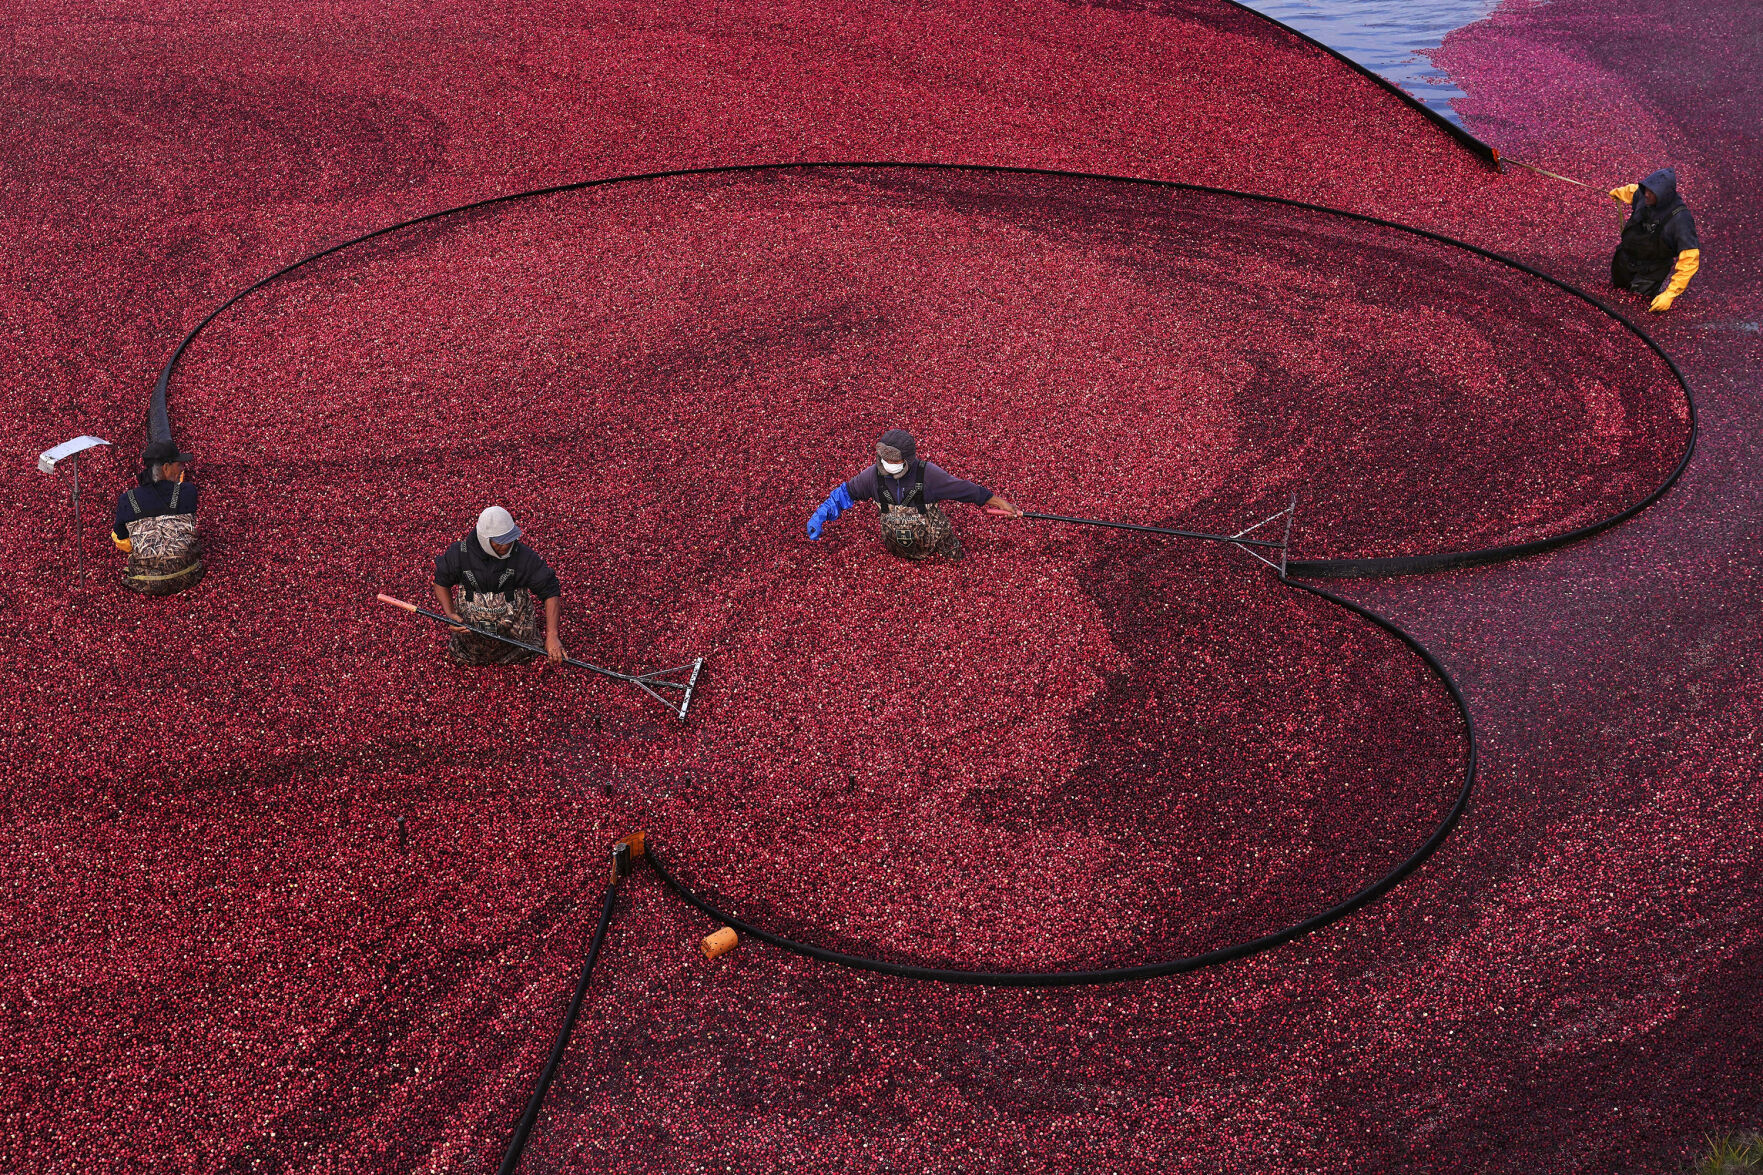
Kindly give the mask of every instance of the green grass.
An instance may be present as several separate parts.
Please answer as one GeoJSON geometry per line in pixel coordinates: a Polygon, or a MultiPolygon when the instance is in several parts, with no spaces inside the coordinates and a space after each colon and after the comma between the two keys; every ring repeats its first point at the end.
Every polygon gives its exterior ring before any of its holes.
{"type": "Polygon", "coordinates": [[[1709,1149],[1697,1169],[1698,1175],[1763,1175],[1763,1136],[1755,1133],[1743,1133],[1709,1141],[1709,1149]]]}

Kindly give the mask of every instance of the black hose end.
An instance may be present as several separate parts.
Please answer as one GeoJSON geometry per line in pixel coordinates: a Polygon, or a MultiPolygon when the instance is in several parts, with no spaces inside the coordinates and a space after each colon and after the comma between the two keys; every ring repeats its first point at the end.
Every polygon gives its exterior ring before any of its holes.
{"type": "Polygon", "coordinates": [[[614,886],[634,870],[636,860],[644,855],[644,834],[640,831],[621,838],[612,845],[610,851],[610,884],[614,886]]]}

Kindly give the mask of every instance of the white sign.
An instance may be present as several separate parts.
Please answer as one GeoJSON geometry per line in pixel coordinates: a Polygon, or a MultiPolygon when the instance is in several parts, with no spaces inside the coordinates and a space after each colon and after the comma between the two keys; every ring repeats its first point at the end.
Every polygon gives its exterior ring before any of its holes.
{"type": "Polygon", "coordinates": [[[38,469],[43,473],[55,473],[59,462],[89,449],[101,446],[109,446],[110,442],[96,436],[84,435],[65,442],[41,453],[39,457],[38,469]]]}

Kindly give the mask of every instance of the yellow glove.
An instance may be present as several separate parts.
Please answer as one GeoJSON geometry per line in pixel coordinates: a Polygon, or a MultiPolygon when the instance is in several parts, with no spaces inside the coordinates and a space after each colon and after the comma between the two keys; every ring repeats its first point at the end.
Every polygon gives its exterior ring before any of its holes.
{"type": "Polygon", "coordinates": [[[112,534],[112,540],[117,550],[125,554],[132,554],[132,540],[127,538],[117,538],[112,534]]]}
{"type": "Polygon", "coordinates": [[[1639,187],[1638,182],[1613,189],[1608,193],[1611,197],[1625,204],[1632,204],[1639,187]]]}
{"type": "Polygon", "coordinates": [[[1675,298],[1685,290],[1690,280],[1699,269],[1699,249],[1682,250],[1678,255],[1670,282],[1652,301],[1649,308],[1653,312],[1662,312],[1671,308],[1675,298]]]}

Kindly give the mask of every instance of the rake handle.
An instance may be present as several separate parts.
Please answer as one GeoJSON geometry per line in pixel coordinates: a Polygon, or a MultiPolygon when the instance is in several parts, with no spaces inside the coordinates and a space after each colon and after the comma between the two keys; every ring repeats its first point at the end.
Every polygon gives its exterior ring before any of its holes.
{"type": "Polygon", "coordinates": [[[1259,540],[1170,528],[1058,515],[1025,510],[1023,517],[1033,519],[1118,529],[1249,546],[1257,546],[1283,549],[1284,543],[1268,540],[1259,540]]]}
{"type": "MultiPolygon", "coordinates": [[[[420,616],[432,619],[452,627],[461,628],[480,636],[545,656],[548,652],[543,648],[465,623],[421,607],[413,603],[382,593],[377,593],[376,598],[380,601],[420,616]]],[[[620,681],[635,681],[636,677],[566,656],[563,663],[620,681]]]]}

